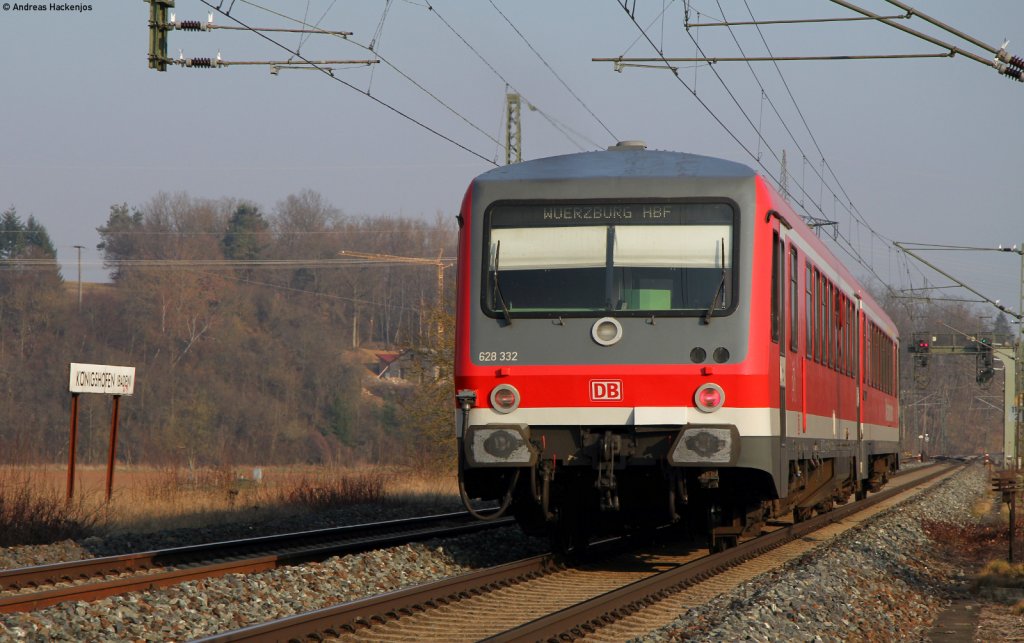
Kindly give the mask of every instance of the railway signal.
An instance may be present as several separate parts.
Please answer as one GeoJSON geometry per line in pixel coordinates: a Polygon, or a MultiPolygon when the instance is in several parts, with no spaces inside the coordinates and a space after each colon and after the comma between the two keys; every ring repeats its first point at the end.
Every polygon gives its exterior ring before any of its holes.
{"type": "Polygon", "coordinates": [[[1017,466],[1017,450],[1016,427],[1019,406],[1015,405],[1017,386],[1017,375],[1015,338],[1013,334],[979,333],[972,335],[961,333],[934,334],[926,332],[915,332],[912,341],[908,346],[908,352],[915,354],[915,365],[926,365],[928,355],[974,355],[976,360],[976,382],[983,387],[989,387],[995,376],[995,358],[999,359],[1006,366],[1003,370],[1004,403],[1003,407],[1004,423],[1004,467],[1013,468],[1017,466]],[[925,364],[919,361],[925,356],[925,364]],[[925,342],[928,350],[923,352],[925,342]]]}
{"type": "Polygon", "coordinates": [[[927,367],[930,350],[930,343],[928,339],[918,338],[908,347],[909,352],[915,353],[915,365],[922,367],[927,367]]]}
{"type": "Polygon", "coordinates": [[[991,339],[986,337],[979,339],[977,348],[979,352],[976,362],[977,368],[976,380],[979,384],[986,385],[990,383],[994,375],[994,366],[993,351],[991,343],[991,339]]]}

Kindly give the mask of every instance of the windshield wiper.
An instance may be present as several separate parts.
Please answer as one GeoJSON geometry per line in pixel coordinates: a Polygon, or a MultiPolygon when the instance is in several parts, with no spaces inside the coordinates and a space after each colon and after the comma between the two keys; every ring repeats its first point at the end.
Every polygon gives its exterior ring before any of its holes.
{"type": "MultiPolygon", "coordinates": [[[[702,325],[709,325],[712,314],[718,302],[720,295],[724,292],[724,288],[726,281],[727,273],[724,260],[724,238],[722,241],[722,248],[723,252],[721,278],[719,283],[716,289],[710,305],[703,315],[702,320],[702,325]]],[[[716,255],[717,253],[717,246],[716,248],[716,255]]]]}
{"type": "Polygon", "coordinates": [[[500,249],[500,241],[497,241],[495,248],[494,260],[492,269],[493,279],[493,291],[500,306],[505,320],[509,326],[512,322],[509,309],[501,292],[499,281],[500,249]]]}

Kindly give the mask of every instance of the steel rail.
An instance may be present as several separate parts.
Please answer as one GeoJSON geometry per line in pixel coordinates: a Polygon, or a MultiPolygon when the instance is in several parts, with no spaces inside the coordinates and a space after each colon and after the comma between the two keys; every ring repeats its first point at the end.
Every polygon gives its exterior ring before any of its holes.
{"type": "Polygon", "coordinates": [[[180,567],[175,569],[25,593],[0,596],[0,613],[34,610],[68,600],[93,600],[122,593],[168,586],[195,579],[221,576],[231,573],[250,573],[322,559],[342,553],[350,553],[433,538],[457,535],[509,525],[512,518],[484,524],[471,520],[467,511],[428,516],[243,539],[0,571],[0,589],[9,592],[29,587],[85,580],[99,576],[139,572],[169,567],[180,567]]]}
{"type": "Polygon", "coordinates": [[[546,554],[442,580],[353,601],[293,616],[197,639],[194,643],[225,643],[237,641],[263,641],[306,640],[311,632],[319,632],[338,637],[348,626],[362,627],[404,614],[408,614],[467,598],[494,589],[533,579],[565,568],[550,555],[546,554]]]}
{"type": "MultiPolygon", "coordinates": [[[[240,641],[318,640],[323,636],[336,637],[389,621],[483,594],[491,590],[534,579],[567,568],[549,555],[542,555],[497,567],[320,609],[197,639],[197,643],[230,643],[240,641]]],[[[742,543],[738,546],[634,583],[487,639],[496,641],[517,640],[562,640],[558,636],[578,637],[570,631],[628,613],[732,566],[863,510],[947,472],[954,467],[936,467],[935,471],[914,482],[873,494],[866,500],[854,502],[808,520],[742,543]],[[669,589],[660,588],[660,583],[666,583],[669,589]]],[[[898,473],[895,477],[923,470],[916,468],[898,473]]]]}
{"type": "Polygon", "coordinates": [[[739,544],[735,547],[679,567],[659,573],[552,614],[484,640],[495,642],[551,640],[568,641],[582,638],[606,624],[633,613],[714,575],[860,512],[954,470],[957,466],[941,467],[911,483],[872,494],[869,498],[836,508],[828,512],[739,544]]]}

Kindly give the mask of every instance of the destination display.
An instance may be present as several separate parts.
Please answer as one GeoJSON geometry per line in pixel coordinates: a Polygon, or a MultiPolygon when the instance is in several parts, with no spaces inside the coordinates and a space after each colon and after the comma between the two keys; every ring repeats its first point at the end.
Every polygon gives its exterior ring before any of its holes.
{"type": "Polygon", "coordinates": [[[531,204],[501,204],[493,206],[488,212],[491,228],[512,227],[529,227],[589,225],[644,225],[649,224],[686,225],[731,223],[734,213],[733,207],[727,203],[663,202],[650,203],[553,203],[531,204]]]}
{"type": "Polygon", "coordinates": [[[69,389],[71,393],[94,393],[124,396],[133,394],[135,381],[135,367],[72,363],[70,363],[70,380],[69,389]]]}

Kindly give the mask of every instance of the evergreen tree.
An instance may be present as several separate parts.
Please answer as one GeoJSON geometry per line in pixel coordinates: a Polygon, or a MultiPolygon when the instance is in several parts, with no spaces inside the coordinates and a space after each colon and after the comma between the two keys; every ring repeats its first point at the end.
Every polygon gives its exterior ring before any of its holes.
{"type": "Polygon", "coordinates": [[[11,259],[20,255],[25,240],[24,233],[24,225],[18,215],[13,205],[0,216],[0,259],[11,259]]]}
{"type": "MultiPolygon", "coordinates": [[[[96,229],[102,240],[97,246],[98,250],[102,251],[108,269],[113,267],[117,261],[131,258],[138,258],[139,241],[136,234],[143,228],[143,214],[137,209],[129,210],[127,203],[111,205],[107,224],[96,229]]],[[[115,268],[110,275],[116,280],[123,276],[121,270],[115,268]]]]}
{"type": "Polygon", "coordinates": [[[250,260],[258,258],[267,245],[266,237],[269,226],[256,205],[243,203],[236,208],[229,221],[227,231],[221,242],[225,257],[229,259],[242,260],[250,260]]]}
{"type": "Polygon", "coordinates": [[[26,248],[35,248],[38,252],[32,254],[56,258],[56,250],[44,226],[38,223],[34,216],[30,215],[25,225],[25,244],[26,248]]]}

